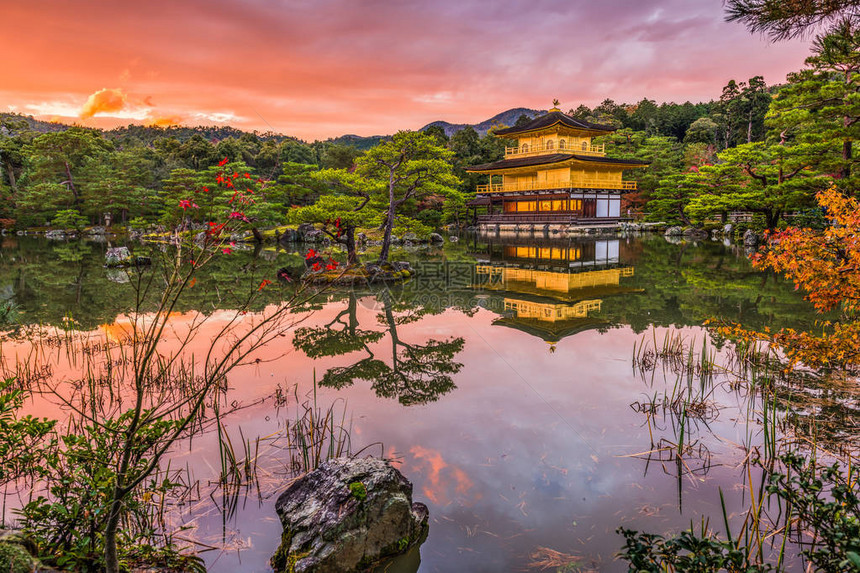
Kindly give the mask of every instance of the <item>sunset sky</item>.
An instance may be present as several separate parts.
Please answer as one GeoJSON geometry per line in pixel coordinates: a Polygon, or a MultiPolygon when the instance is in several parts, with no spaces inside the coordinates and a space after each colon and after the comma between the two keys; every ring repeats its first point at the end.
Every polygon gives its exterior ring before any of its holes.
{"type": "Polygon", "coordinates": [[[134,123],[230,124],[247,130],[274,131],[312,140],[347,134],[371,135],[418,128],[438,118],[454,123],[476,123],[512,107],[548,108],[556,97],[565,111],[582,103],[593,106],[605,98],[632,103],[646,97],[659,101],[706,101],[717,97],[728,79],[744,80],[762,74],[769,84],[783,81],[786,73],[800,68],[808,52],[808,40],[771,44],[737,24],[724,23],[721,0],[418,0],[97,0],[0,0],[0,70],[0,109],[103,128],[134,123]]]}

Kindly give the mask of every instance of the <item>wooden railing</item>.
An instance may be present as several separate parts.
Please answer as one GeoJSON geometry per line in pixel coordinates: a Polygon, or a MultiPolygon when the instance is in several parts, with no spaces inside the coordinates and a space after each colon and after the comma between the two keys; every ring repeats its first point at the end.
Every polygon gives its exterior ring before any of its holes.
{"type": "Polygon", "coordinates": [[[557,143],[553,142],[552,144],[534,145],[529,145],[517,147],[506,147],[505,152],[505,159],[538,155],[560,153],[565,153],[582,155],[605,156],[605,145],[596,145],[568,144],[563,147],[559,147],[557,143]]]}
{"type": "Polygon", "coordinates": [[[509,213],[502,213],[490,215],[477,215],[477,223],[547,223],[570,224],[580,218],[580,213],[575,212],[562,214],[548,212],[546,213],[533,213],[529,214],[509,213]]]}
{"type": "Polygon", "coordinates": [[[547,212],[540,213],[500,213],[489,215],[478,215],[476,218],[476,224],[509,224],[513,223],[520,224],[578,224],[599,223],[616,222],[620,220],[617,216],[610,217],[582,216],[581,212],[573,212],[562,214],[547,212]]]}
{"type": "Polygon", "coordinates": [[[637,186],[636,181],[626,181],[595,179],[587,179],[583,178],[564,181],[531,182],[514,184],[500,184],[478,185],[476,189],[477,193],[481,194],[492,193],[512,193],[526,191],[575,188],[636,190],[637,186]]]}

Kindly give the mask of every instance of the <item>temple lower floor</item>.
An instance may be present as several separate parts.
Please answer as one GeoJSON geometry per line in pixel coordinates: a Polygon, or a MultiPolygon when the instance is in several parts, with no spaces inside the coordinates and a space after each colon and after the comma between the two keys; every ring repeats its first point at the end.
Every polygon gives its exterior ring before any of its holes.
{"type": "Polygon", "coordinates": [[[597,190],[599,191],[575,191],[535,193],[480,195],[468,204],[475,209],[475,222],[479,224],[520,223],[539,223],[586,224],[598,222],[611,222],[621,218],[621,194],[617,192],[597,190]],[[486,213],[477,214],[478,208],[486,208],[486,213]]]}

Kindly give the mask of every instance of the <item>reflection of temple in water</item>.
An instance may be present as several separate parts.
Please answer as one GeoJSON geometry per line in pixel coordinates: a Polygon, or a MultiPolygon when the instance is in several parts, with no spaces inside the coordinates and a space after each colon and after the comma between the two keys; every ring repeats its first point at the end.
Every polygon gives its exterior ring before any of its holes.
{"type": "Polygon", "coordinates": [[[478,261],[473,288],[501,295],[489,299],[486,306],[502,316],[493,323],[523,331],[540,338],[554,345],[563,338],[582,331],[609,325],[605,319],[595,317],[608,297],[638,291],[623,284],[623,279],[634,275],[633,267],[621,265],[619,257],[620,242],[616,239],[591,241],[536,241],[532,238],[528,243],[518,244],[506,240],[504,244],[475,244],[475,254],[478,261]]]}

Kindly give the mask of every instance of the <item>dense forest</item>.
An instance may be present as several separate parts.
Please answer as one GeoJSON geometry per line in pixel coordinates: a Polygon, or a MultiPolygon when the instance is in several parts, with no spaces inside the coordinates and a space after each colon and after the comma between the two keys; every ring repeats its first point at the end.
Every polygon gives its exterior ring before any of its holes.
{"type": "MultiPolygon", "coordinates": [[[[657,103],[649,98],[630,104],[606,100],[592,109],[584,105],[569,110],[571,115],[618,128],[613,134],[601,138],[609,156],[648,160],[650,167],[626,175],[638,181],[638,192],[626,194],[627,205],[635,214],[673,224],[698,225],[725,218],[732,211],[755,213],[759,224],[771,228],[785,224],[786,216],[814,215],[814,195],[833,183],[849,190],[856,175],[853,145],[860,116],[856,70],[860,35],[847,28],[838,28],[815,41],[805,68],[789,75],[785,84],[768,87],[761,76],[726,83],[718,97],[706,103],[657,103]]],[[[286,224],[290,207],[312,205],[322,196],[338,193],[315,174],[323,170],[353,170],[356,160],[383,139],[349,136],[311,144],[284,135],[249,133],[227,127],[148,127],[132,125],[108,131],[48,124],[15,114],[1,114],[0,129],[0,219],[6,228],[114,222],[139,227],[175,224],[183,215],[177,204],[212,184],[223,158],[229,158],[228,170],[247,175],[259,185],[254,216],[260,226],[286,224]]],[[[465,220],[466,204],[480,177],[464,173],[467,166],[499,160],[510,142],[466,127],[449,136],[440,124],[424,128],[447,153],[454,175],[460,178],[456,194],[423,196],[404,205],[399,212],[422,224],[422,230],[465,220]]],[[[201,217],[211,216],[219,197],[213,194],[199,200],[201,217]]]]}

